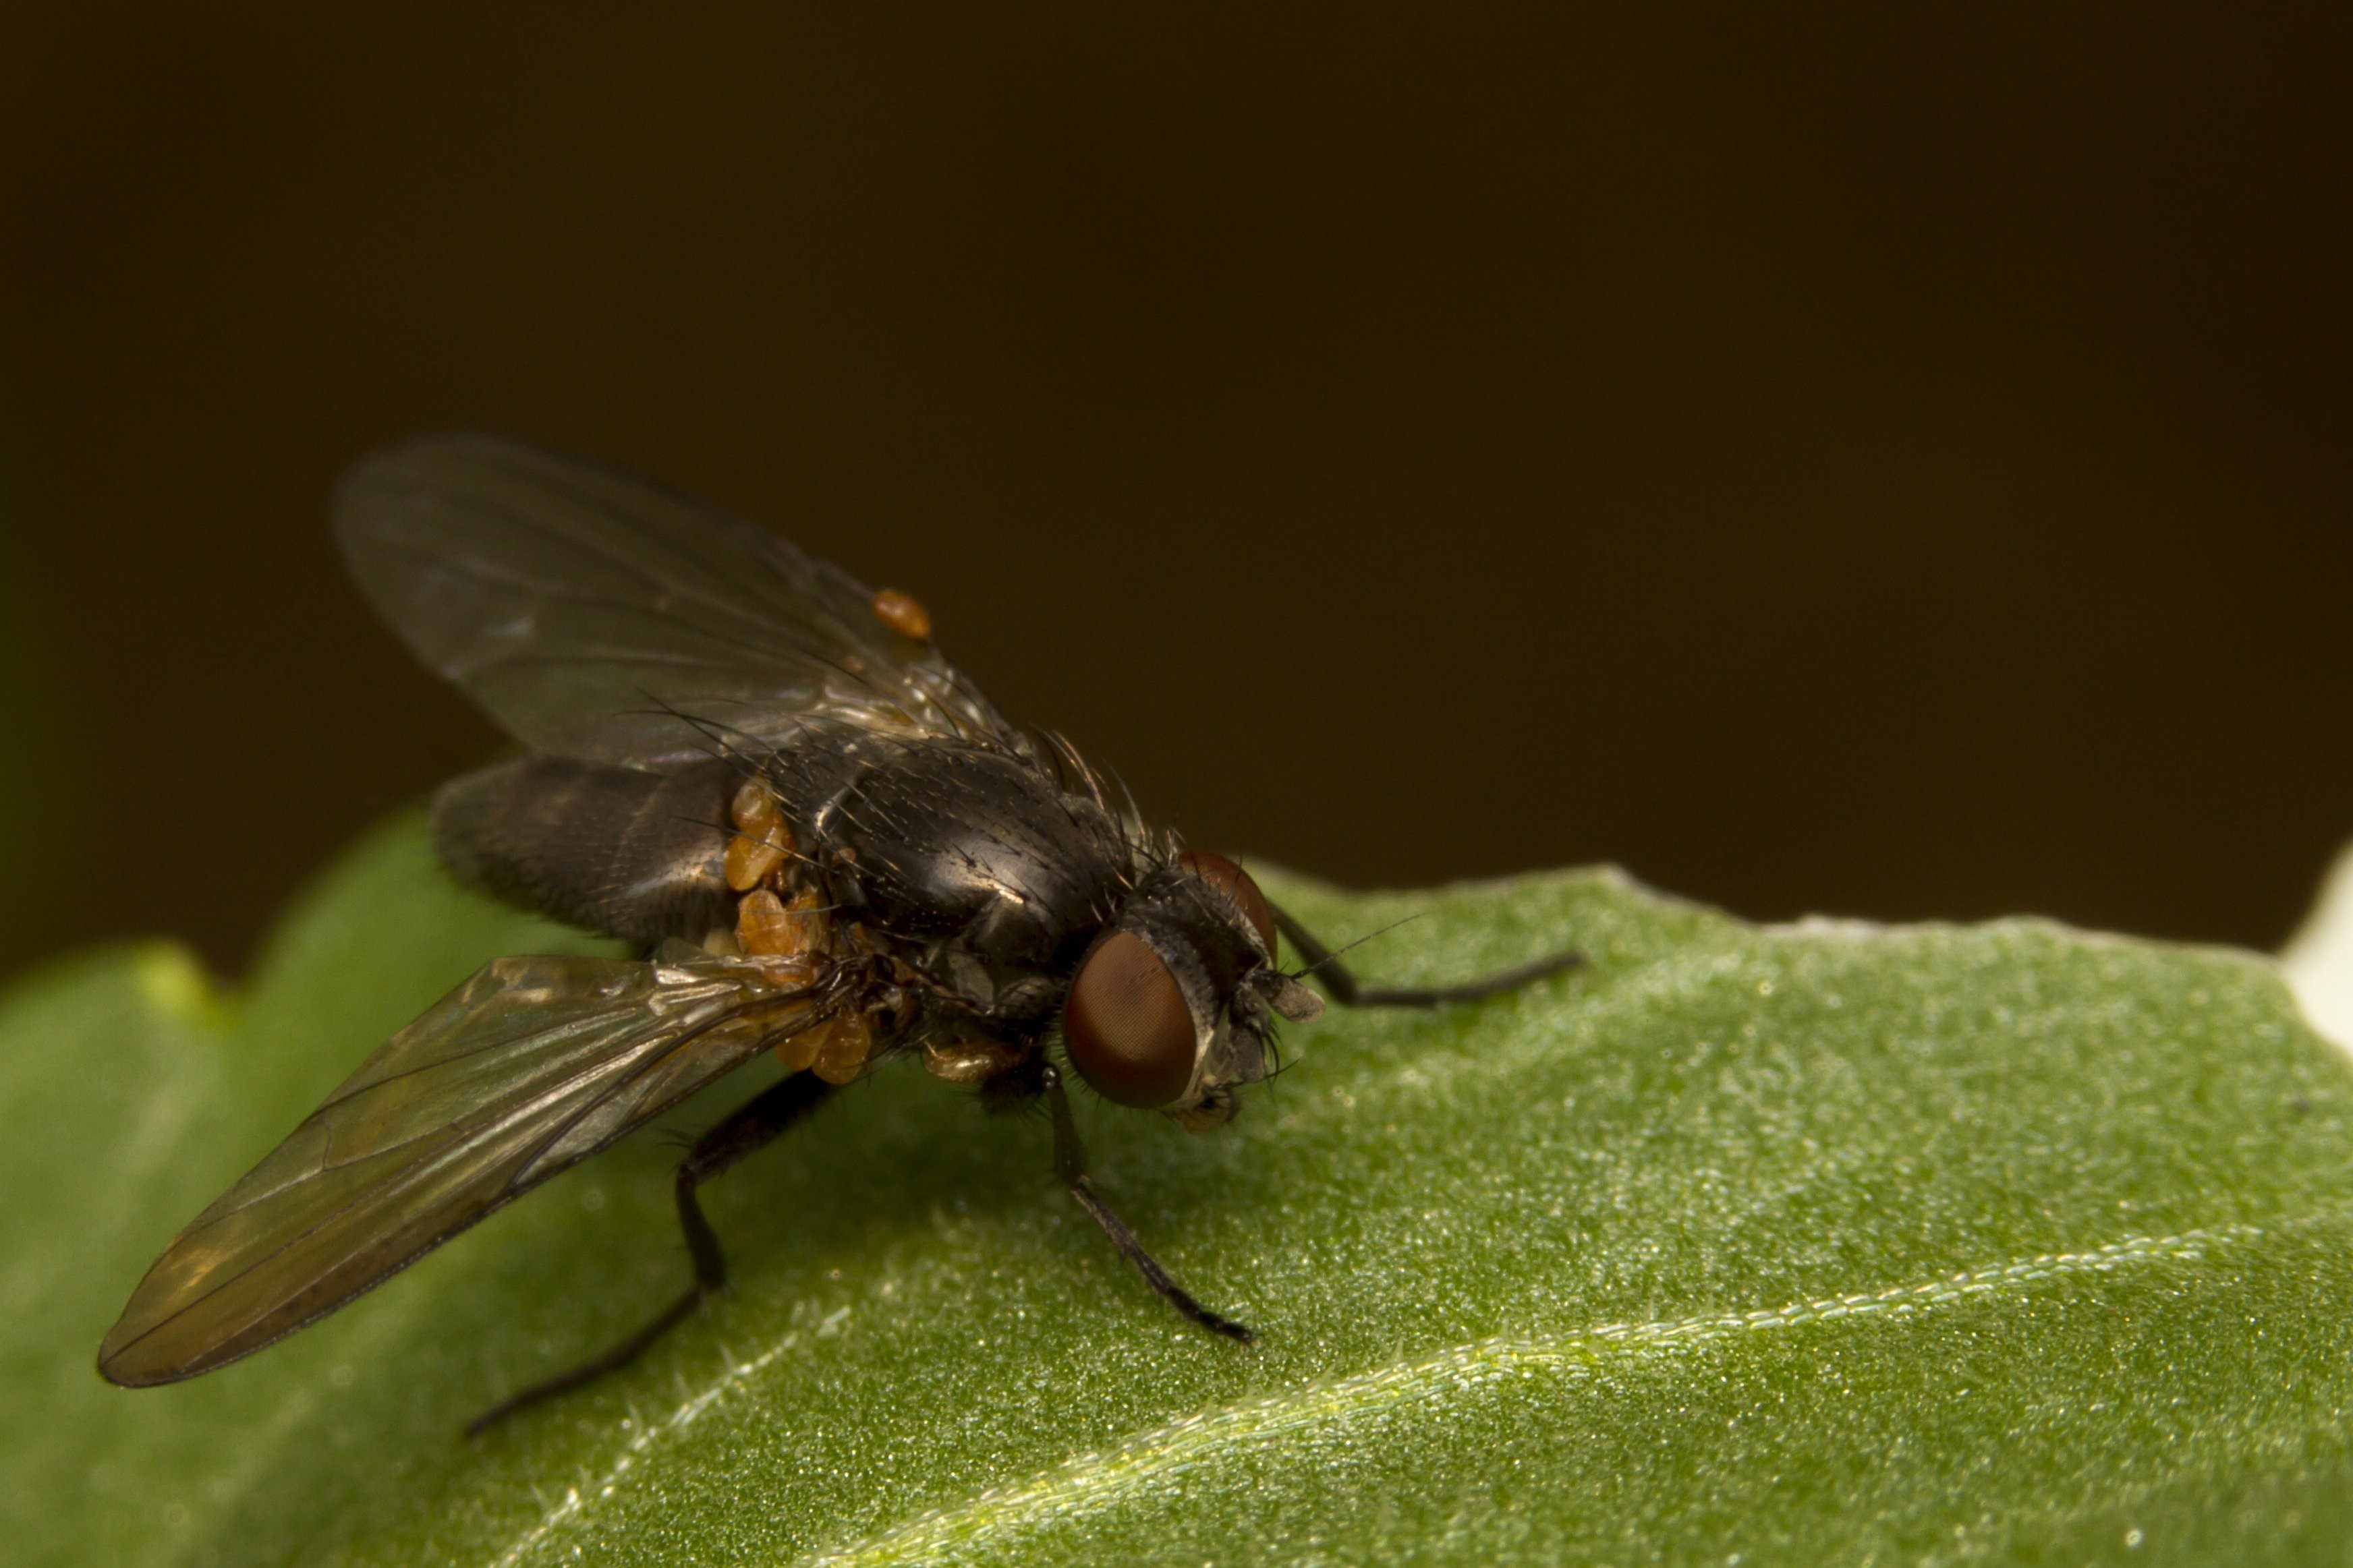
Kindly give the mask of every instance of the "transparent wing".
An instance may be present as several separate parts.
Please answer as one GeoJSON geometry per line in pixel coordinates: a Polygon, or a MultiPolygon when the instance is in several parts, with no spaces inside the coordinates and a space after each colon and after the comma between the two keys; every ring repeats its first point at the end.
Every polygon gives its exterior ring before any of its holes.
{"type": "Polygon", "coordinates": [[[417,437],[364,459],[343,478],[335,504],[335,532],[363,592],[427,663],[464,688],[510,731],[538,750],[588,762],[657,766],[712,752],[708,725],[734,742],[773,746],[824,724],[1020,743],[968,679],[932,647],[885,626],[863,585],[757,527],[650,482],[520,443],[471,434],[417,437]]]}
{"type": "Polygon", "coordinates": [[[508,957],[491,963],[380,1048],[290,1136],[174,1239],[142,1281],[100,1352],[100,1371],[115,1383],[139,1386],[188,1378],[251,1352],[344,1303],[525,1190],[617,1139],[818,1016],[827,993],[813,963],[796,969],[712,959],[652,963],[575,957],[508,957]]]}

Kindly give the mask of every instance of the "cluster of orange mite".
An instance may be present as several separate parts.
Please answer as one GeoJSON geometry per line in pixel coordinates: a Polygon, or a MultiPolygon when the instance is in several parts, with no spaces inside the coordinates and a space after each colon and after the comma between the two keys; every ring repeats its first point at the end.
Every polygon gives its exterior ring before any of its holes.
{"type": "MultiPolygon", "coordinates": [[[[869,932],[858,925],[834,922],[819,889],[794,873],[797,846],[776,797],[758,778],[742,783],[729,805],[733,832],[724,853],[724,878],[738,898],[733,945],[744,955],[776,960],[853,959],[877,951],[869,932]]],[[[773,1046],[773,1052],[788,1071],[811,1070],[829,1083],[845,1084],[859,1077],[876,1049],[876,1023],[864,1007],[853,1005],[773,1046]]],[[[975,1083],[1004,1068],[1013,1053],[999,1042],[929,1045],[925,1065],[936,1076],[955,1082],[975,1083]]],[[[893,589],[876,595],[872,606],[876,617],[904,636],[926,641],[931,634],[928,612],[911,596],[893,589]]],[[[902,964],[898,977],[902,985],[916,977],[902,964]]]]}
{"type": "MultiPolygon", "coordinates": [[[[837,932],[819,890],[810,886],[795,887],[791,872],[797,847],[776,796],[760,780],[748,779],[737,789],[729,809],[734,831],[724,854],[724,875],[729,887],[738,894],[734,944],[747,956],[780,959],[833,957],[838,944],[857,940],[854,929],[837,932]]],[[[861,1073],[874,1047],[874,1029],[863,1010],[853,1005],[778,1042],[773,1051],[788,1071],[812,1069],[828,1083],[846,1084],[861,1073]]]]}

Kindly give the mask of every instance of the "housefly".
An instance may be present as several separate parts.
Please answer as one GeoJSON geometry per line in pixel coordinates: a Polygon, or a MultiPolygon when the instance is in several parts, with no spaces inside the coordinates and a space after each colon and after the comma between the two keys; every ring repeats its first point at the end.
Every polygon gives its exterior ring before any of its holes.
{"type": "Polygon", "coordinates": [[[1251,1332],[1182,1289],[1094,1190],[1071,1114],[1067,1081],[1203,1131],[1235,1114],[1238,1089],[1266,1076],[1275,1027],[1321,1012],[1308,972],[1342,1005],[1428,1006],[1492,995],[1568,966],[1569,953],[1446,990],[1367,990],[1233,862],[1151,827],[1063,741],[1012,726],[937,648],[923,605],[899,591],[874,592],[758,528],[650,483],[504,439],[435,435],[365,458],[340,484],[333,526],[363,593],[426,664],[459,685],[526,749],[442,787],[432,808],[438,853],[459,878],[532,910],[630,943],[640,957],[512,956],[493,961],[380,1047],[276,1149],[171,1241],[100,1346],[101,1374],[125,1386],[173,1383],[233,1362],[337,1309],[483,1216],[765,1052],[788,1070],[691,1143],[674,1177],[693,1282],[641,1331],[595,1361],[516,1394],[483,1423],[623,1365],[727,1282],[727,1264],[696,1191],[886,1059],[906,1057],[996,1108],[1045,1104],[1060,1181],[1155,1291],[1196,1325],[1237,1342],[1251,1332]],[[1278,932],[1307,960],[1300,974],[1278,966],[1278,932]]]}

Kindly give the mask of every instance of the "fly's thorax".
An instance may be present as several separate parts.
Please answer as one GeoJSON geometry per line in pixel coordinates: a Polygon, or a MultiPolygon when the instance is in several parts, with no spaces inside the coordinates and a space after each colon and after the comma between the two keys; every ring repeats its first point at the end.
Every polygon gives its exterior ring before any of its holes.
{"type": "Polygon", "coordinates": [[[884,742],[870,736],[856,742],[855,767],[830,757],[818,795],[799,812],[807,853],[827,867],[836,895],[901,942],[949,942],[970,955],[1001,982],[1021,974],[1064,973],[1134,879],[1134,852],[1118,821],[1097,801],[1064,790],[1029,759],[995,747],[943,741],[884,742]]]}

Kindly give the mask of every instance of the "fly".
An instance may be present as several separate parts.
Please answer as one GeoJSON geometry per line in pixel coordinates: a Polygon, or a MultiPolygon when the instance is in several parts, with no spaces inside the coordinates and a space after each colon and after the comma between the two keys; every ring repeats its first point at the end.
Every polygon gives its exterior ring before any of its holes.
{"type": "Polygon", "coordinates": [[[1012,726],[937,648],[923,605],[895,589],[875,593],[760,529],[651,483],[514,442],[476,436],[428,436],[372,456],[342,480],[334,531],[362,592],[426,664],[465,689],[526,751],[442,787],[432,810],[437,850],[457,877],[524,907],[633,944],[638,959],[517,955],[494,960],[380,1047],[305,1122],[175,1237],[143,1279],[99,1352],[102,1375],[132,1387],[175,1382],[236,1361],[335,1310],[509,1201],[766,1052],[787,1074],[702,1133],[678,1165],[673,1187],[694,1279],[645,1329],[586,1364],[526,1389],[475,1422],[475,1428],[627,1363],[728,1281],[725,1256],[697,1200],[698,1187],[785,1132],[882,1060],[907,1057],[997,1110],[1045,1102],[1059,1180],[1154,1290],[1200,1328],[1247,1343],[1251,1331],[1180,1288],[1093,1188],[1068,1102],[1071,1075],[1105,1099],[1207,1131],[1236,1114],[1238,1089],[1264,1078],[1277,1024],[1317,1016],[1324,1002],[1276,961],[1280,932],[1339,1004],[1425,1007],[1493,995],[1570,966],[1573,952],[1443,990],[1367,990],[1231,860],[1152,828],[1066,742],[1012,726]]]}

